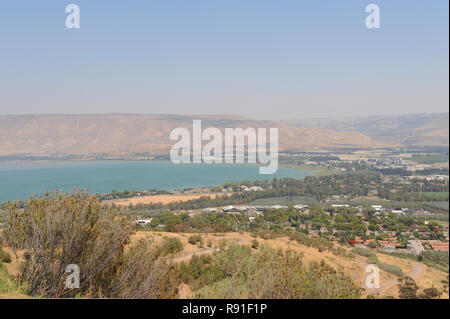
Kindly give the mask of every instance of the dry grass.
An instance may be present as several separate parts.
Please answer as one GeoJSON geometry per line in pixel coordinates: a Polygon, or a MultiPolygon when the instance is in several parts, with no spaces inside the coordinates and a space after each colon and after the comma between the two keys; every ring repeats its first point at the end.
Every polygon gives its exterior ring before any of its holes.
{"type": "MultiPolygon", "coordinates": [[[[381,254],[377,254],[379,260],[383,263],[385,263],[399,266],[405,274],[411,275],[416,282],[421,289],[434,287],[441,290],[443,286],[442,285],[441,281],[446,278],[447,274],[443,272],[433,268],[427,266],[421,263],[415,262],[411,260],[398,258],[397,257],[381,254]],[[423,266],[423,271],[418,271],[418,265],[423,266]]],[[[387,295],[391,295],[398,298],[398,290],[396,285],[386,290],[387,295]]],[[[449,299],[448,293],[444,293],[444,294],[441,298],[449,299]]]]}
{"type": "Polygon", "coordinates": [[[134,197],[126,199],[113,200],[106,203],[111,204],[113,203],[118,206],[122,206],[126,207],[130,205],[130,202],[132,205],[141,204],[154,204],[158,203],[167,204],[174,202],[187,201],[197,199],[204,196],[208,196],[213,199],[218,196],[227,195],[231,195],[227,193],[201,193],[199,194],[188,194],[166,195],[154,195],[134,197]]]}
{"type": "MultiPolygon", "coordinates": [[[[203,239],[203,243],[202,247],[190,244],[187,239],[193,234],[185,233],[154,232],[149,232],[139,231],[131,237],[131,245],[133,245],[142,239],[152,239],[159,243],[165,237],[171,237],[178,238],[183,244],[183,250],[171,257],[176,262],[189,260],[194,254],[205,254],[212,253],[219,247],[221,242],[234,243],[245,245],[250,245],[253,237],[248,234],[231,233],[217,234],[201,234],[203,239]],[[212,248],[208,247],[207,242],[211,240],[212,248]]],[[[359,258],[346,258],[334,255],[329,251],[319,252],[317,249],[299,244],[286,238],[280,238],[272,240],[265,240],[258,238],[257,240],[260,244],[264,244],[272,248],[285,250],[289,249],[303,253],[305,262],[307,263],[324,260],[336,269],[350,276],[358,285],[362,285],[367,274],[365,272],[365,265],[359,258]]],[[[415,265],[420,264],[411,260],[399,258],[383,254],[377,254],[378,259],[383,263],[399,266],[405,274],[410,274],[415,271],[417,275],[415,279],[421,290],[425,288],[434,287],[441,289],[442,285],[441,280],[445,279],[448,274],[420,263],[424,270],[418,274],[415,265]]],[[[381,291],[380,297],[393,296],[398,298],[398,289],[396,283],[397,277],[391,274],[381,270],[381,284],[386,283],[392,283],[381,291]]],[[[3,248],[10,253],[13,259],[11,263],[5,264],[10,274],[17,275],[18,273],[20,260],[16,260],[10,248],[3,248]]],[[[184,297],[189,294],[188,287],[184,287],[183,291],[184,297]]],[[[449,298],[448,292],[441,297],[444,298],[449,298]]],[[[15,296],[20,298],[26,296],[15,296]]]]}
{"type": "Polygon", "coordinates": [[[14,276],[18,275],[19,273],[19,269],[20,265],[23,260],[22,258],[23,256],[23,251],[19,251],[17,252],[18,256],[18,258],[16,258],[12,250],[8,247],[3,247],[3,250],[7,252],[11,255],[11,259],[12,259],[11,263],[4,263],[9,273],[10,274],[14,276]]]}
{"type": "MultiPolygon", "coordinates": [[[[338,270],[348,275],[354,280],[356,284],[362,286],[367,275],[365,271],[366,264],[362,258],[350,258],[334,255],[329,251],[320,252],[315,248],[302,245],[286,237],[272,240],[265,240],[258,238],[257,241],[272,248],[285,250],[290,249],[302,253],[306,263],[323,260],[338,270]]],[[[248,234],[231,233],[221,234],[202,234],[204,245],[200,247],[188,243],[188,237],[193,234],[184,233],[148,232],[139,232],[133,236],[132,241],[144,238],[153,238],[158,240],[165,236],[178,238],[183,244],[183,251],[173,256],[175,262],[185,261],[197,254],[213,253],[215,248],[219,246],[221,241],[225,240],[228,244],[232,242],[245,245],[250,245],[253,237],[248,234]],[[208,249],[206,242],[211,239],[213,249],[208,249]]],[[[445,279],[447,274],[414,261],[381,254],[377,254],[378,259],[384,263],[399,266],[405,274],[412,275],[421,289],[432,287],[442,288],[441,280],[445,279]]],[[[381,290],[380,297],[393,296],[398,298],[397,276],[381,270],[380,273],[381,290]]],[[[444,294],[441,298],[448,298],[448,294],[444,294]]]]}
{"type": "Polygon", "coordinates": [[[374,200],[378,201],[389,202],[389,200],[380,198],[377,196],[358,196],[353,199],[354,201],[367,200],[374,200]]]}

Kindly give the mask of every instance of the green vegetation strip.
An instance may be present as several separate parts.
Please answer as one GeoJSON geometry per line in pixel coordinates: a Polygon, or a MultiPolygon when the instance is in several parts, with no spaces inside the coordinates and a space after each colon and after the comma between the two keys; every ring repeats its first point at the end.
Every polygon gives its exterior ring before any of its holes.
{"type": "Polygon", "coordinates": [[[353,252],[359,255],[367,258],[367,263],[371,264],[375,264],[381,269],[385,271],[400,277],[404,275],[402,270],[399,266],[387,264],[380,261],[378,259],[375,253],[371,251],[364,248],[355,247],[354,249],[353,247],[353,252]]]}

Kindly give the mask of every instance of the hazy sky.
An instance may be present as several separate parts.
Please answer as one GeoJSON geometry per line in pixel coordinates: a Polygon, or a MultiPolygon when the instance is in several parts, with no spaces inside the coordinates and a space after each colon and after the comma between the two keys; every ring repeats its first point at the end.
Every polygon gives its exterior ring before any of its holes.
{"type": "Polygon", "coordinates": [[[448,112],[449,99],[448,0],[397,0],[393,1],[279,0],[77,0],[63,1],[45,0],[33,1],[0,1],[0,114],[47,113],[202,113],[237,114],[260,119],[290,119],[294,118],[435,112],[448,112]],[[370,3],[379,4],[381,11],[381,29],[370,30],[365,27],[365,6],[370,3]],[[77,30],[65,28],[65,6],[70,3],[78,4],[81,11],[81,28],[77,30]]]}

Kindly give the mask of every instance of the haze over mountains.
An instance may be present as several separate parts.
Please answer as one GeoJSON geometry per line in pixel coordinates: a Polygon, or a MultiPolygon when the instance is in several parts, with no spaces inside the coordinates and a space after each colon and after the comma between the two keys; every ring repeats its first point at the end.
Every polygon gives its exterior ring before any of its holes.
{"type": "Polygon", "coordinates": [[[356,131],[368,136],[374,140],[380,142],[412,146],[449,146],[449,113],[442,113],[428,114],[424,113],[422,114],[413,114],[393,116],[377,116],[359,117],[337,118],[323,118],[299,120],[287,120],[286,123],[299,127],[306,128],[332,129],[341,132],[356,131]]]}
{"type": "Polygon", "coordinates": [[[361,148],[382,146],[383,143],[376,142],[361,133],[353,132],[338,132],[326,129],[308,128],[298,128],[282,122],[266,121],[257,121],[237,116],[205,115],[147,115],[125,114],[96,114],[94,115],[14,115],[0,116],[0,155],[43,155],[60,153],[65,154],[83,154],[90,153],[120,155],[128,155],[136,153],[169,154],[169,150],[175,142],[169,139],[171,131],[177,127],[184,127],[192,132],[192,120],[197,119],[202,120],[202,129],[209,127],[216,127],[222,130],[227,127],[234,128],[262,128],[279,127],[279,150],[315,150],[331,148],[361,148]]]}
{"type": "Polygon", "coordinates": [[[129,155],[137,153],[167,154],[175,142],[169,140],[170,132],[177,127],[184,127],[191,131],[193,119],[202,119],[202,129],[209,127],[216,127],[222,130],[227,127],[234,128],[262,128],[279,127],[279,150],[301,151],[352,148],[364,148],[390,146],[401,144],[408,145],[448,145],[448,113],[446,114],[410,115],[398,117],[389,116],[383,117],[355,118],[339,120],[333,119],[324,119],[282,122],[270,121],[258,121],[238,116],[222,115],[153,115],[119,114],[67,115],[12,115],[0,116],[0,155],[26,155],[71,154],[96,154],[129,155]]]}

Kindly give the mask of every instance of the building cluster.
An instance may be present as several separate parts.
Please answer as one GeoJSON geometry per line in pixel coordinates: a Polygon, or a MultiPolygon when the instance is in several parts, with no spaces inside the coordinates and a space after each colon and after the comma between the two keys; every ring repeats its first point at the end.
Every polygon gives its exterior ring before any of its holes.
{"type": "MultiPolygon", "coordinates": [[[[239,214],[244,213],[250,215],[254,214],[258,215],[268,210],[275,209],[275,210],[284,209],[288,209],[288,206],[282,205],[256,205],[252,206],[246,205],[240,205],[236,206],[230,205],[223,207],[211,207],[203,209],[203,212],[208,213],[224,213],[239,214]]],[[[300,212],[305,210],[309,206],[307,205],[298,204],[293,206],[294,209],[300,212]]]]}

